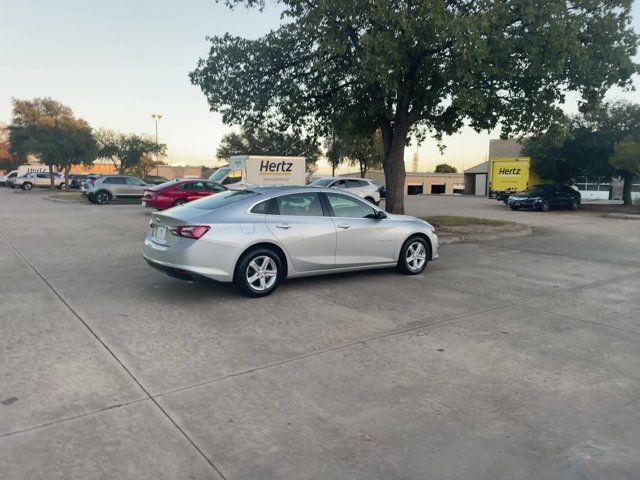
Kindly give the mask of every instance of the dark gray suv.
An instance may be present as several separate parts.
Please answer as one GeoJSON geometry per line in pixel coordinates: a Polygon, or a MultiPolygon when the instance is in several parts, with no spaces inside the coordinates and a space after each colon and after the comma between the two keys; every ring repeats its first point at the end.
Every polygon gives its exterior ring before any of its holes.
{"type": "Polygon", "coordinates": [[[94,183],[86,182],[82,187],[82,192],[90,202],[102,205],[110,203],[113,199],[141,199],[144,189],[149,185],[138,178],[132,176],[120,175],[107,175],[95,179],[94,183]]]}

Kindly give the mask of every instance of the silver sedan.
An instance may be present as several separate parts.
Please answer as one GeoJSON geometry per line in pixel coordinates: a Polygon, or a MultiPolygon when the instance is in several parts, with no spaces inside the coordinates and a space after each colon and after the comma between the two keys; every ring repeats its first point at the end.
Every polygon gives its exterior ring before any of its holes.
{"type": "Polygon", "coordinates": [[[284,278],[395,266],[403,273],[411,275],[422,273],[428,261],[438,259],[438,240],[432,226],[424,221],[410,216],[390,214],[356,196],[335,190],[304,187],[265,187],[246,190],[225,192],[161,212],[153,213],[145,243],[144,257],[150,265],[172,276],[184,279],[207,278],[223,282],[232,282],[248,296],[259,297],[272,293],[284,278]]]}

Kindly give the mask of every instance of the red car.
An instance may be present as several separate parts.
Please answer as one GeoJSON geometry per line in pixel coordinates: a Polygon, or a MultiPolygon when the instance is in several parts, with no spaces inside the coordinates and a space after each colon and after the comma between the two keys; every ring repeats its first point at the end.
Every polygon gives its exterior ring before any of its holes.
{"type": "Polygon", "coordinates": [[[163,210],[186,203],[190,201],[228,190],[224,186],[208,180],[200,179],[189,179],[187,180],[175,180],[163,183],[144,190],[142,197],[142,206],[155,208],[158,210],[163,210]]]}

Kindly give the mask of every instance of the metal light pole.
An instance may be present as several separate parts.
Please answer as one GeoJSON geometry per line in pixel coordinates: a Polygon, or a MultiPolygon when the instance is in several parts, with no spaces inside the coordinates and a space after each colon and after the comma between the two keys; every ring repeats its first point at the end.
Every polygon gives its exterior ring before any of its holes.
{"type": "MultiPolygon", "coordinates": [[[[151,116],[155,123],[155,136],[156,144],[158,147],[158,122],[162,119],[163,115],[159,114],[152,114],[151,116]]],[[[157,151],[156,156],[156,176],[158,176],[158,169],[159,155],[157,151]]]]}

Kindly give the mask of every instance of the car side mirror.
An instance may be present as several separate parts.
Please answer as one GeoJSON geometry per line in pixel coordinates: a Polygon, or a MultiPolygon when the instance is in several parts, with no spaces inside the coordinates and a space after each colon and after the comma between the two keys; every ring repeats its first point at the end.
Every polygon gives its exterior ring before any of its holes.
{"type": "Polygon", "coordinates": [[[377,210],[376,212],[368,215],[364,218],[376,219],[374,220],[380,220],[388,218],[387,213],[381,210],[377,210]]]}

